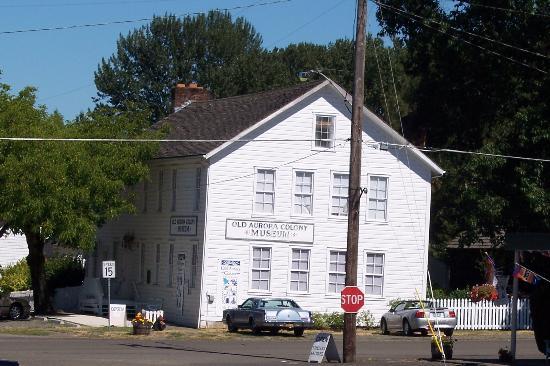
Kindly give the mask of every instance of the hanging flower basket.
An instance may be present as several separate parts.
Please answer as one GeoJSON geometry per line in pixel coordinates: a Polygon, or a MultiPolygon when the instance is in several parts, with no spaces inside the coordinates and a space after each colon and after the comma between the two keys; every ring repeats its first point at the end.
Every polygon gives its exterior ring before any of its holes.
{"type": "Polygon", "coordinates": [[[472,302],[478,302],[484,300],[490,301],[494,301],[498,299],[498,294],[497,290],[495,286],[491,284],[484,284],[482,285],[477,285],[472,287],[470,294],[470,298],[472,302]]]}

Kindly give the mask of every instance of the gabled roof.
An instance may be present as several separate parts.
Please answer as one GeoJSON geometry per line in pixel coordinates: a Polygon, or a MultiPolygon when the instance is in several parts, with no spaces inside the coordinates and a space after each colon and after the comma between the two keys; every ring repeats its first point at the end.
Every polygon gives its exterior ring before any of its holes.
{"type": "MultiPolygon", "coordinates": [[[[323,79],[283,88],[251,94],[205,101],[197,101],[190,104],[156,123],[152,128],[158,128],[167,125],[171,128],[166,140],[231,140],[241,133],[311,90],[323,83],[323,79]]],[[[170,142],[162,143],[156,158],[167,158],[189,156],[205,155],[222,145],[225,141],[215,141],[213,142],[170,142]]]]}
{"type": "MultiPolygon", "coordinates": [[[[166,140],[210,140],[206,142],[162,142],[156,158],[168,158],[198,156],[204,156],[208,158],[244,135],[257,128],[267,121],[318,90],[328,85],[332,87],[352,104],[352,95],[348,93],[329,78],[263,92],[213,100],[192,102],[183,108],[156,123],[152,128],[160,128],[167,125],[171,128],[166,140]]],[[[397,143],[408,146],[412,154],[417,157],[430,168],[433,176],[440,176],[446,172],[442,169],[372,112],[365,107],[363,111],[365,116],[388,135],[388,140],[383,142],[397,143]]]]}

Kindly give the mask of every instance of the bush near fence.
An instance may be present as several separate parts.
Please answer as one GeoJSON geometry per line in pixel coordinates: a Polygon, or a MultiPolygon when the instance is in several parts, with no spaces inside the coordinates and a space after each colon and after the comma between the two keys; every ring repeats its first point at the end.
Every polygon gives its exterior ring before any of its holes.
{"type": "MultiPolygon", "coordinates": [[[[511,328],[511,299],[506,305],[496,305],[491,301],[487,301],[473,302],[469,299],[433,299],[434,305],[440,307],[447,307],[455,311],[457,319],[457,325],[455,329],[461,329],[470,330],[483,329],[494,330],[498,329],[503,330],[511,328]]],[[[532,323],[530,315],[529,298],[520,298],[518,302],[517,329],[522,330],[528,330],[532,329],[532,323]]]]}

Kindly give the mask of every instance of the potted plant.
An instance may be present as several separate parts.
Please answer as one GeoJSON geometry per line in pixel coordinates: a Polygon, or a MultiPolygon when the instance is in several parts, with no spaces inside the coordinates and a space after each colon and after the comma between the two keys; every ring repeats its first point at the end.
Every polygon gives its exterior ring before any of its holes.
{"type": "Polygon", "coordinates": [[[485,284],[473,286],[470,292],[470,298],[472,302],[478,302],[483,300],[494,301],[498,299],[498,292],[495,286],[491,284],[485,284]]]}
{"type": "Polygon", "coordinates": [[[132,319],[133,333],[135,335],[147,335],[150,333],[153,323],[149,320],[144,317],[141,312],[138,312],[133,320],[132,319]]]}
{"type": "Polygon", "coordinates": [[[453,353],[453,346],[455,341],[452,337],[441,334],[441,338],[436,336],[432,336],[431,341],[431,350],[432,360],[438,360],[443,358],[443,355],[441,351],[441,347],[445,355],[445,359],[452,359],[453,353]],[[439,342],[439,347],[438,345],[439,342]]]}

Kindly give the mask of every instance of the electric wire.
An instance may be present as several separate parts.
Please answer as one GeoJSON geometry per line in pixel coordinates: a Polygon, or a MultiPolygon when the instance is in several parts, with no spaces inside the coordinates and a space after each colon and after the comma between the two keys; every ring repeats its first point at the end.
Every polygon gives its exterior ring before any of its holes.
{"type": "Polygon", "coordinates": [[[399,12],[426,21],[451,29],[457,32],[463,33],[473,37],[475,37],[491,42],[513,49],[530,54],[536,56],[550,60],[550,56],[542,54],[538,52],[529,50],[524,48],[513,45],[494,39],[458,28],[455,27],[443,22],[432,19],[427,18],[414,13],[393,7],[393,6],[381,3],[376,0],[370,0],[382,7],[394,10],[395,12],[399,12]]]}
{"type": "Polygon", "coordinates": [[[471,6],[484,8],[502,11],[507,12],[512,12],[531,16],[550,17],[550,14],[546,13],[534,12],[529,12],[517,9],[514,9],[494,6],[477,3],[475,3],[463,0],[450,0],[453,1],[457,1],[471,6]]]}
{"type": "MultiPolygon", "coordinates": [[[[110,25],[125,24],[149,21],[154,19],[149,17],[147,18],[134,19],[128,20],[124,20],[83,24],[64,26],[60,26],[37,28],[17,30],[7,31],[0,31],[0,35],[13,34],[48,31],[65,30],[83,28],[88,28],[106,26],[110,25]]],[[[294,0],[275,0],[268,2],[257,3],[246,5],[242,5],[229,8],[215,8],[214,11],[228,11],[251,8],[255,7],[272,5],[290,2],[294,0]]],[[[199,15],[207,13],[203,11],[201,12],[192,12],[176,15],[176,17],[183,17],[193,15],[199,15]]]]}
{"type": "Polygon", "coordinates": [[[384,101],[386,114],[387,114],[388,121],[391,127],[392,123],[391,116],[388,104],[384,86],[381,69],[380,66],[378,55],[376,43],[374,38],[372,36],[371,38],[373,46],[376,63],[379,76],[380,83],[384,101]]]}
{"type": "MultiPolygon", "coordinates": [[[[548,74],[548,72],[539,68],[505,55],[472,42],[464,39],[453,34],[451,34],[443,30],[433,27],[426,23],[418,20],[405,14],[396,11],[390,8],[386,8],[399,15],[406,17],[412,21],[416,22],[423,26],[431,29],[448,36],[453,38],[459,41],[470,45],[480,49],[495,56],[505,59],[511,62],[539,72],[544,74],[548,74]]],[[[370,0],[379,5],[381,4],[374,0],[370,0]]]]}

